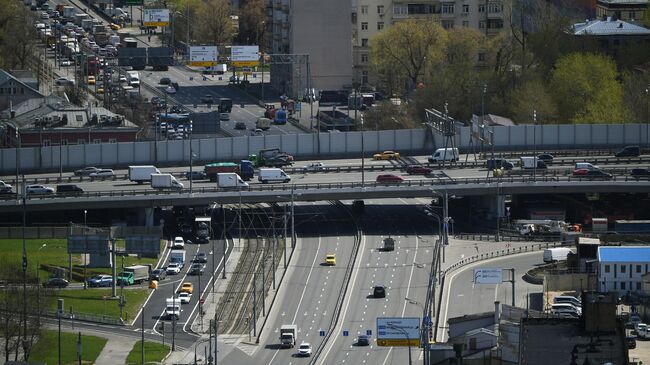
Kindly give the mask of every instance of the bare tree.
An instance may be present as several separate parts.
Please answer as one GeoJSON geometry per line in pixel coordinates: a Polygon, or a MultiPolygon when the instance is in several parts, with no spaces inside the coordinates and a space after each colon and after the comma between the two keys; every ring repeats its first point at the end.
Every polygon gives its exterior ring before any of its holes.
{"type": "Polygon", "coordinates": [[[239,17],[239,33],[237,38],[240,44],[254,44],[259,45],[261,49],[264,49],[266,44],[265,36],[266,22],[266,17],[265,4],[263,0],[246,0],[241,7],[239,17]]]}
{"type": "Polygon", "coordinates": [[[226,0],[207,0],[206,2],[202,2],[198,5],[197,12],[197,32],[199,40],[206,44],[219,46],[222,51],[226,46],[232,42],[235,29],[231,15],[230,3],[226,0]]]}

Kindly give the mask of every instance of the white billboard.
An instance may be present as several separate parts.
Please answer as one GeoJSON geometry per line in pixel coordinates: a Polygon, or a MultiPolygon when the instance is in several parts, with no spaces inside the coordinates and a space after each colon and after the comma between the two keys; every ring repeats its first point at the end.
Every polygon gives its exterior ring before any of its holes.
{"type": "Polygon", "coordinates": [[[197,66],[208,67],[217,65],[218,57],[218,51],[216,46],[191,46],[190,49],[190,57],[189,66],[197,66]]]}
{"type": "Polygon", "coordinates": [[[259,51],[259,46],[231,46],[231,57],[232,65],[238,67],[253,67],[259,65],[259,60],[260,56],[259,51]]]}
{"type": "Polygon", "coordinates": [[[420,346],[420,326],[421,322],[420,318],[414,317],[378,317],[376,320],[377,346],[420,346]]]}
{"type": "Polygon", "coordinates": [[[478,268],[474,270],[474,284],[499,284],[503,282],[502,274],[503,268],[478,268]]]}
{"type": "Polygon", "coordinates": [[[170,14],[169,9],[144,9],[144,17],[143,22],[144,26],[170,26],[170,14]]]}

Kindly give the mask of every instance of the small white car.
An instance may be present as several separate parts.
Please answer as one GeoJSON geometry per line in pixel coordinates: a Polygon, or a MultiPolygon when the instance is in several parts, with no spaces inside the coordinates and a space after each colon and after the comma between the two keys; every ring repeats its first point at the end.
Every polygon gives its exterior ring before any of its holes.
{"type": "Polygon", "coordinates": [[[298,353],[297,355],[302,357],[303,356],[307,357],[311,356],[312,352],[312,348],[310,344],[305,342],[304,342],[302,343],[301,343],[298,349],[298,353]]]}
{"type": "Polygon", "coordinates": [[[191,299],[191,294],[186,292],[181,292],[179,295],[179,297],[181,304],[186,304],[190,303],[191,299]]]}
{"type": "Polygon", "coordinates": [[[115,176],[114,171],[111,169],[98,169],[98,170],[89,174],[89,177],[97,178],[98,177],[111,177],[115,176]]]}
{"type": "Polygon", "coordinates": [[[174,94],[176,93],[176,89],[172,86],[169,86],[165,88],[165,92],[168,94],[174,94]]]}
{"type": "Polygon", "coordinates": [[[52,194],[54,193],[54,189],[50,187],[48,187],[41,185],[28,185],[26,188],[26,194],[29,195],[39,195],[52,194]]]}
{"type": "Polygon", "coordinates": [[[184,249],[184,246],[185,242],[183,238],[179,236],[178,236],[176,237],[175,237],[173,242],[172,244],[172,248],[177,249],[184,249]]]}
{"type": "Polygon", "coordinates": [[[70,84],[74,85],[74,81],[68,79],[64,77],[60,77],[55,80],[55,85],[60,86],[62,86],[70,84]]]}
{"type": "Polygon", "coordinates": [[[314,162],[310,164],[303,167],[305,171],[310,172],[315,172],[324,170],[325,165],[321,162],[314,162]]]}
{"type": "Polygon", "coordinates": [[[175,275],[180,273],[181,269],[180,265],[177,263],[171,263],[167,266],[166,271],[166,273],[169,275],[175,275]]]}

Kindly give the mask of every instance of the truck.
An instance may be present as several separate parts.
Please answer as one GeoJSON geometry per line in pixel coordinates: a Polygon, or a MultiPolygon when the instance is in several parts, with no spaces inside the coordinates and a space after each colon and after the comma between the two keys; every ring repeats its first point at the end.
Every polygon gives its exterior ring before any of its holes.
{"type": "Polygon", "coordinates": [[[249,160],[253,163],[255,167],[281,167],[293,164],[293,156],[279,150],[279,148],[272,148],[270,149],[266,149],[260,150],[258,154],[249,156],[249,160]]]}
{"type": "Polygon", "coordinates": [[[551,263],[557,261],[561,261],[566,260],[568,255],[573,253],[570,248],[562,247],[555,248],[545,249],[543,253],[543,261],[546,263],[551,263]]]}
{"type": "Polygon", "coordinates": [[[74,7],[70,6],[65,6],[64,5],[62,13],[61,11],[60,14],[63,18],[67,20],[72,19],[75,15],[76,12],[74,7]]]}
{"type": "Polygon", "coordinates": [[[186,261],[186,251],[184,250],[171,250],[170,255],[170,263],[178,263],[183,268],[186,261]]]}
{"type": "Polygon", "coordinates": [[[132,182],[136,182],[140,184],[151,181],[151,174],[160,174],[160,171],[154,166],[129,166],[129,180],[132,182]]]}
{"type": "Polygon", "coordinates": [[[270,129],[271,119],[263,117],[259,117],[261,118],[257,118],[255,127],[264,130],[266,130],[270,129]]]}
{"type": "Polygon", "coordinates": [[[388,237],[383,240],[383,246],[379,249],[382,251],[393,251],[395,246],[395,243],[393,238],[392,237],[388,237]]]}
{"type": "Polygon", "coordinates": [[[140,85],[139,73],[136,71],[127,71],[127,75],[126,76],[128,85],[134,87],[139,87],[140,85]]]}
{"type": "Polygon", "coordinates": [[[218,109],[219,113],[231,113],[233,102],[232,104],[232,99],[228,98],[220,98],[219,100],[218,109]]]}
{"type": "Polygon", "coordinates": [[[241,160],[239,164],[230,162],[222,162],[206,164],[203,168],[207,178],[209,178],[211,182],[217,182],[217,174],[222,173],[237,173],[245,181],[252,179],[254,175],[254,170],[253,163],[249,160],[241,160]]]}
{"type": "Polygon", "coordinates": [[[520,157],[520,165],[521,169],[546,169],[547,167],[546,163],[536,157],[532,156],[523,156],[525,157],[520,157]]]}
{"type": "Polygon", "coordinates": [[[184,185],[176,179],[172,174],[166,173],[159,174],[153,173],[155,174],[151,174],[151,187],[155,189],[165,190],[166,189],[171,190],[175,190],[180,191],[184,189],[184,185]]]}
{"type": "Polygon", "coordinates": [[[108,8],[103,10],[106,15],[112,18],[113,17],[120,17],[125,19],[129,19],[129,16],[128,12],[127,12],[122,9],[118,7],[119,8],[108,8]]]}
{"type": "Polygon", "coordinates": [[[438,163],[448,161],[459,161],[459,152],[458,148],[438,148],[428,159],[429,163],[438,163]]]}
{"type": "Polygon", "coordinates": [[[181,304],[180,299],[172,297],[173,298],[168,298],[166,299],[165,318],[169,320],[178,320],[180,315],[180,306],[181,304]]]}
{"type": "Polygon", "coordinates": [[[219,188],[224,189],[248,189],[249,185],[241,179],[241,177],[236,173],[217,173],[217,184],[219,188]]]}
{"type": "Polygon", "coordinates": [[[278,168],[263,168],[259,170],[258,180],[264,184],[269,183],[277,183],[279,182],[284,183],[288,183],[291,179],[291,177],[285,173],[282,169],[278,168]]]}
{"type": "Polygon", "coordinates": [[[216,74],[221,75],[227,72],[227,65],[225,64],[218,64],[215,66],[210,66],[206,67],[203,71],[203,73],[208,74],[216,74]]]}
{"type": "Polygon", "coordinates": [[[297,329],[297,325],[282,325],[280,329],[280,335],[279,339],[282,347],[286,347],[293,348],[296,343],[297,329]]]}
{"type": "Polygon", "coordinates": [[[144,281],[148,280],[150,275],[149,270],[149,266],[141,265],[132,266],[126,267],[118,274],[116,282],[122,285],[128,285],[139,284],[144,281]]]}
{"type": "Polygon", "coordinates": [[[284,109],[280,109],[276,111],[275,116],[273,120],[273,123],[279,125],[283,125],[287,123],[287,119],[288,115],[287,111],[284,109]]]}

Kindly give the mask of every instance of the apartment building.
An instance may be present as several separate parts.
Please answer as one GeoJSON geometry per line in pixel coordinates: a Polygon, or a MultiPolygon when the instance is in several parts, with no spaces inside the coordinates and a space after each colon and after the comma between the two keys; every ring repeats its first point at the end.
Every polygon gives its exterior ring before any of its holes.
{"type": "Polygon", "coordinates": [[[645,15],[645,12],[648,11],[648,0],[598,0],[596,4],[596,16],[600,19],[610,17],[614,17],[617,19],[641,25],[645,15]]]}
{"type": "Polygon", "coordinates": [[[271,83],[275,88],[289,96],[296,97],[303,96],[307,88],[324,89],[339,89],[350,86],[352,82],[352,29],[350,21],[350,0],[302,0],[298,1],[282,0],[267,0],[267,18],[269,22],[267,27],[269,46],[268,53],[279,55],[298,55],[282,57],[283,63],[271,63],[271,83]],[[308,55],[308,65],[305,57],[300,55],[308,55]]]}
{"type": "Polygon", "coordinates": [[[461,27],[467,27],[479,30],[489,36],[509,29],[509,24],[511,5],[510,0],[462,0],[456,1],[427,0],[352,0],[352,34],[354,73],[355,79],[360,80],[363,84],[374,83],[370,68],[370,42],[373,36],[378,32],[401,20],[413,18],[418,19],[424,19],[437,18],[444,29],[451,29],[461,27]]]}
{"type": "Polygon", "coordinates": [[[614,292],[623,295],[629,292],[642,291],[642,276],[649,272],[650,256],[650,247],[646,246],[609,246],[607,247],[599,247],[598,252],[598,260],[599,270],[598,274],[599,288],[601,292],[614,292]]]}

